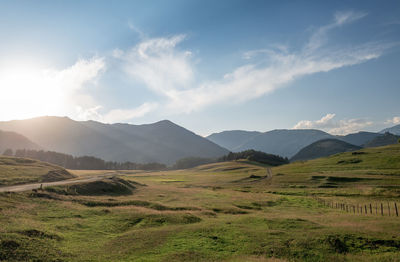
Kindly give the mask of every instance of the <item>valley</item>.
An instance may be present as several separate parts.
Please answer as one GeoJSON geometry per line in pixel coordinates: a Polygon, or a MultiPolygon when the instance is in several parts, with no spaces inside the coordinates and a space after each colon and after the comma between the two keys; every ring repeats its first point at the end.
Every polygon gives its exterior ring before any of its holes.
{"type": "Polygon", "coordinates": [[[304,161],[273,167],[246,160],[240,160],[208,164],[189,169],[162,171],[119,170],[115,171],[68,170],[75,177],[82,179],[81,183],[66,185],[61,184],[23,192],[0,193],[0,260],[17,261],[28,257],[32,260],[51,261],[268,261],[398,261],[400,250],[400,218],[395,215],[393,203],[399,204],[400,188],[400,144],[388,146],[363,149],[308,161],[304,161]],[[348,205],[357,205],[385,203],[384,215],[372,213],[354,213],[331,207],[326,203],[344,203],[348,205]],[[389,216],[386,203],[390,203],[393,212],[389,216]],[[104,176],[99,181],[89,179],[104,176]]]}

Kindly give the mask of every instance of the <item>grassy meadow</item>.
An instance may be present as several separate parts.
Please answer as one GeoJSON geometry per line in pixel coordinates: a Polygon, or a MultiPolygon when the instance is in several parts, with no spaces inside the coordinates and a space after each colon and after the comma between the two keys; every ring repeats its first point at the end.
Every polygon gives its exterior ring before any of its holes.
{"type": "MultiPolygon", "coordinates": [[[[321,203],[344,203],[350,205],[375,203],[400,203],[400,144],[386,147],[363,149],[354,154],[350,152],[305,162],[299,162],[272,168],[247,161],[239,161],[210,164],[184,170],[150,172],[128,171],[115,171],[115,178],[106,178],[102,181],[71,186],[58,186],[36,191],[0,194],[0,261],[400,261],[400,217],[396,217],[393,208],[391,215],[369,214],[354,213],[330,207],[321,203]]],[[[96,175],[106,171],[69,171],[75,175],[81,177],[96,175]]]]}

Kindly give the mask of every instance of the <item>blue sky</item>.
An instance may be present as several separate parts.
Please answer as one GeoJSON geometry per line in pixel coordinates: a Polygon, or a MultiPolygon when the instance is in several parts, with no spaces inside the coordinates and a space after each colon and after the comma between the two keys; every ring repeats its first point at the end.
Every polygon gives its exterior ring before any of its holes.
{"type": "Polygon", "coordinates": [[[0,120],[20,119],[44,115],[66,115],[77,120],[91,119],[109,123],[124,122],[139,124],[168,119],[201,135],[224,130],[237,129],[266,131],[278,128],[316,128],[337,134],[342,134],[363,130],[378,131],[384,127],[400,124],[400,70],[400,1],[320,1],[115,1],[0,1],[0,120]]]}

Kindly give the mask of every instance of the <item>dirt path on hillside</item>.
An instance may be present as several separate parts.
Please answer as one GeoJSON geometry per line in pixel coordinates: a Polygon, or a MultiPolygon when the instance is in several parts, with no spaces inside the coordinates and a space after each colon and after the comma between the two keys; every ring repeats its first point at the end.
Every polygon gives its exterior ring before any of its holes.
{"type": "Polygon", "coordinates": [[[271,168],[267,168],[266,171],[267,169],[267,179],[272,179],[272,175],[273,176],[271,168]]]}
{"type": "Polygon", "coordinates": [[[28,184],[14,185],[12,186],[0,187],[0,192],[18,192],[31,190],[40,188],[41,184],[43,187],[52,186],[63,185],[74,184],[84,182],[92,182],[104,179],[105,178],[114,176],[118,173],[112,172],[108,172],[108,173],[97,175],[87,178],[77,178],[59,181],[53,182],[36,183],[28,184]]]}

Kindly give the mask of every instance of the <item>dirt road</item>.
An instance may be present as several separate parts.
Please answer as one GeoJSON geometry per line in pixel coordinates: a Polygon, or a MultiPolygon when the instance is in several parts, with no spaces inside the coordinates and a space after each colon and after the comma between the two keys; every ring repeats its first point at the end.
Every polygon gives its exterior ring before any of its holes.
{"type": "Polygon", "coordinates": [[[59,181],[53,182],[38,183],[26,184],[16,185],[12,186],[0,187],[0,192],[18,192],[31,190],[40,188],[41,184],[44,187],[50,186],[63,185],[74,184],[84,182],[91,182],[103,179],[109,177],[115,176],[117,174],[114,172],[104,173],[106,174],[97,175],[87,178],[77,178],[59,181]]]}

